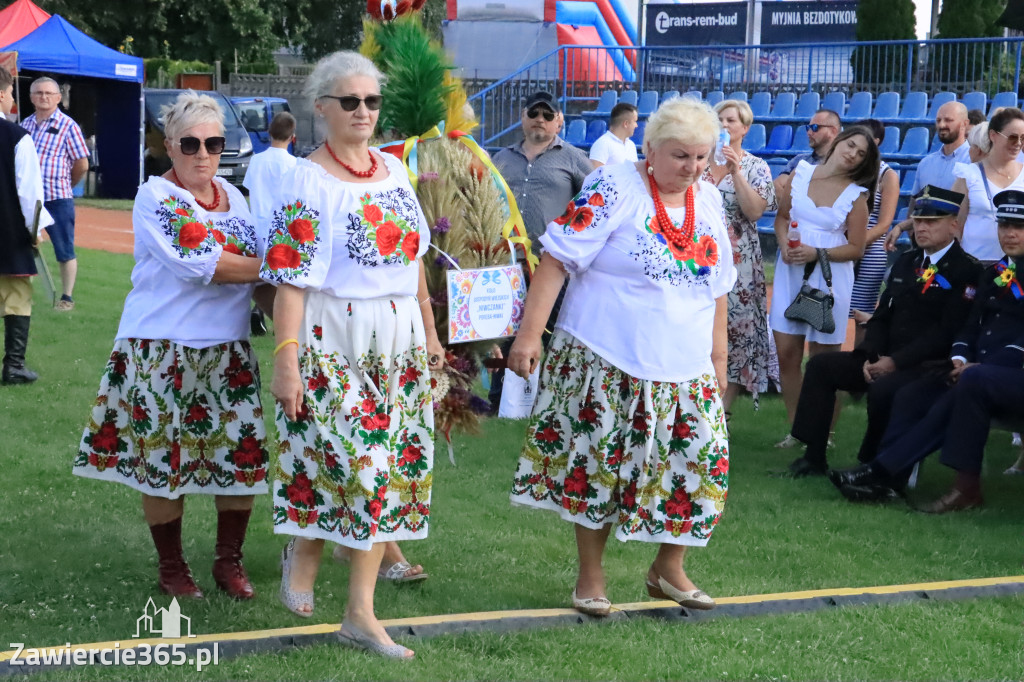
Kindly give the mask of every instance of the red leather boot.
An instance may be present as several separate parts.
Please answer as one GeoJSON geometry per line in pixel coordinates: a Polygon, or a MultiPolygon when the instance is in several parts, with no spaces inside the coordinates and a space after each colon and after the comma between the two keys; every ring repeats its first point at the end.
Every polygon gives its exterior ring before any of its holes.
{"type": "Polygon", "coordinates": [[[212,570],[213,576],[218,587],[234,599],[243,600],[252,599],[256,594],[241,561],[243,556],[241,548],[244,541],[251,510],[226,510],[218,512],[218,526],[215,559],[212,570]]]}
{"type": "Polygon", "coordinates": [[[203,593],[195,583],[183,554],[181,542],[181,532],[182,518],[173,521],[149,526],[159,557],[159,587],[162,592],[174,596],[190,597],[198,599],[203,597],[203,593]]]}

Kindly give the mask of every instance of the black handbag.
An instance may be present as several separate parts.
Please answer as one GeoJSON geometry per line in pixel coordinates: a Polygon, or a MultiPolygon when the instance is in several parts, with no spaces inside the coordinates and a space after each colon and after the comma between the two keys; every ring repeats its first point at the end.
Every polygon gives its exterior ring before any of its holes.
{"type": "Polygon", "coordinates": [[[818,248],[817,253],[817,261],[805,264],[802,285],[795,299],[787,308],[783,314],[786,319],[806,323],[816,330],[826,334],[834,333],[835,329],[835,321],[833,312],[834,302],[831,268],[825,250],[818,248]],[[828,293],[812,287],[807,283],[816,264],[820,264],[823,277],[828,287],[828,293]]]}

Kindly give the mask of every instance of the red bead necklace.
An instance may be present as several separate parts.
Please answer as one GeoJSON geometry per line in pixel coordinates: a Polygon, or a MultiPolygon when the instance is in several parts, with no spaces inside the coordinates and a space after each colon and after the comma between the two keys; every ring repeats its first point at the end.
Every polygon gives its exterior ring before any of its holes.
{"type": "Polygon", "coordinates": [[[365,171],[359,171],[354,169],[350,166],[339,159],[335,154],[325,139],[325,146],[330,156],[340,165],[355,177],[364,178],[369,178],[373,176],[377,170],[378,166],[377,158],[368,150],[367,151],[371,164],[370,168],[365,171]]]}
{"type": "MultiPolygon", "coordinates": [[[[193,193],[194,199],[199,206],[208,211],[213,211],[220,205],[220,195],[216,184],[211,178],[210,182],[214,197],[212,204],[207,204],[202,201],[193,193]]],[[[186,189],[177,176],[176,171],[172,169],[172,174],[174,183],[183,189],[186,189]]]]}
{"type": "Polygon", "coordinates": [[[685,199],[685,215],[682,228],[677,228],[670,219],[668,215],[649,164],[647,164],[653,202],[655,207],[657,231],[661,233],[670,244],[680,251],[685,251],[693,247],[693,238],[695,230],[695,185],[691,184],[686,190],[685,199]]]}

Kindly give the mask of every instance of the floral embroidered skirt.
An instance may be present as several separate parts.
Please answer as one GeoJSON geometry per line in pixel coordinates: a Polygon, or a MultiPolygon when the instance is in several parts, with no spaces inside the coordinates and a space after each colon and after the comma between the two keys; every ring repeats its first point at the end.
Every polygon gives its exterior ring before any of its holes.
{"type": "Polygon", "coordinates": [[[542,369],[539,392],[512,486],[511,502],[557,511],[567,521],[595,529],[614,522],[618,539],[697,546],[706,545],[722,513],[727,494],[729,460],[727,430],[716,380],[708,374],[678,383],[641,380],[620,371],[567,332],[556,329],[542,369]]]}
{"type": "Polygon", "coordinates": [[[279,405],[276,422],[280,436],[279,461],[274,487],[274,532],[323,539],[359,549],[368,549],[373,543],[426,538],[428,530],[433,458],[433,406],[422,317],[414,298],[342,299],[311,290],[305,296],[304,320],[298,336],[300,374],[305,387],[304,405],[296,421],[288,421],[279,405]]]}
{"type": "Polygon", "coordinates": [[[197,349],[166,340],[117,339],[103,374],[99,391],[73,467],[73,473],[84,477],[121,482],[150,496],[175,499],[187,494],[246,495],[268,493],[267,474],[268,463],[257,360],[247,340],[197,349]]]}

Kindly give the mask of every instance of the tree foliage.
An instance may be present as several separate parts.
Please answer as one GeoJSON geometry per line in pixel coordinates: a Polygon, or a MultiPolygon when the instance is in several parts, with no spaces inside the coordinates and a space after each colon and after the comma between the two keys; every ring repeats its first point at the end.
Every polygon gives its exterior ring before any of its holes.
{"type": "Polygon", "coordinates": [[[944,0],[938,21],[938,38],[966,38],[997,37],[1003,35],[1003,29],[995,23],[1005,7],[1005,0],[944,0]]]}
{"type": "MultiPolygon", "coordinates": [[[[880,41],[913,40],[915,36],[915,10],[913,0],[860,0],[857,7],[857,22],[856,37],[858,41],[880,41]]],[[[907,60],[917,52],[908,46],[892,46],[888,47],[873,46],[865,48],[856,48],[851,57],[851,63],[855,71],[857,82],[867,84],[895,83],[905,78],[907,60]]]]}

